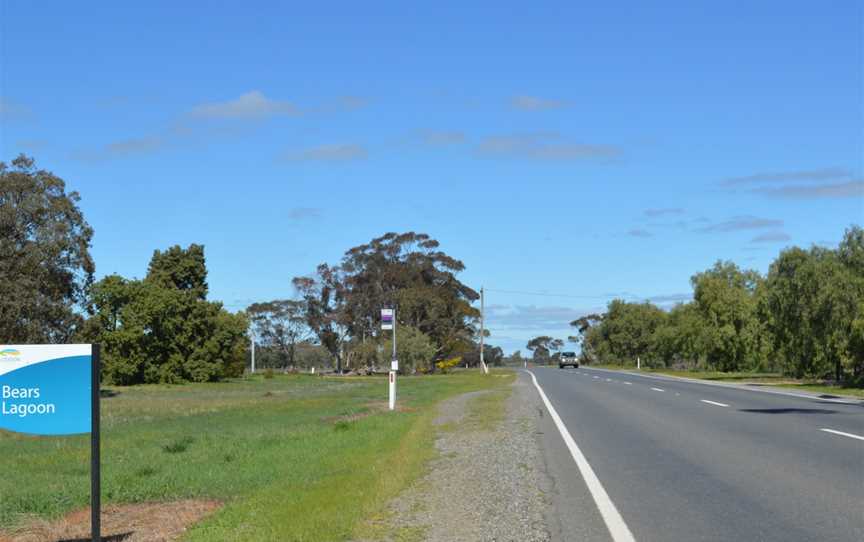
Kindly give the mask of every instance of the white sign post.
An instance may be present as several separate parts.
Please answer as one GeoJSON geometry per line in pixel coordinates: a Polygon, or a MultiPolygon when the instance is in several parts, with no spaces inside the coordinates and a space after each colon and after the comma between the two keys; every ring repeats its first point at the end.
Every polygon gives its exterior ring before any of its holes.
{"type": "Polygon", "coordinates": [[[398,367],[396,337],[396,328],[395,309],[389,308],[381,309],[381,330],[392,330],[392,340],[393,346],[392,350],[391,369],[389,372],[389,410],[395,410],[396,386],[396,374],[398,367]]]}

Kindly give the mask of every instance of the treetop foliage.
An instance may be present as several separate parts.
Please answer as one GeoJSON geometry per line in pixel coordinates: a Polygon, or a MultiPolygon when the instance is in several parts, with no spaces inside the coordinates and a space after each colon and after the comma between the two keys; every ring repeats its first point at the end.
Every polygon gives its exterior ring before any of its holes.
{"type": "Polygon", "coordinates": [[[476,334],[475,323],[480,313],[470,303],[480,297],[476,291],[459,281],[456,275],[464,269],[464,264],[440,250],[439,242],[424,233],[407,232],[401,234],[389,233],[346,251],[339,265],[320,264],[313,276],[295,277],[293,283],[303,301],[307,324],[319,340],[337,360],[340,369],[342,361],[351,362],[352,356],[371,362],[381,357],[372,354],[369,346],[359,346],[368,341],[380,341],[380,308],[396,307],[397,329],[406,326],[427,337],[433,349],[421,368],[432,370],[434,361],[471,350],[476,334]]]}
{"type": "Polygon", "coordinates": [[[87,305],[87,292],[93,280],[95,266],[89,251],[93,232],[78,206],[79,196],[76,192],[66,192],[64,181],[50,172],[37,168],[34,159],[21,155],[8,164],[0,161],[0,290],[0,342],[54,343],[68,341],[84,322],[80,312],[87,305]]]}

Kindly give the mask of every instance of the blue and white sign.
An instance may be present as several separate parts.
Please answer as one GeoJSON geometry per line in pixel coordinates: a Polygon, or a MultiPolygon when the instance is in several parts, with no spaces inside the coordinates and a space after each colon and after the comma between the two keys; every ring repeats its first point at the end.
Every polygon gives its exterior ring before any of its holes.
{"type": "Polygon", "coordinates": [[[91,432],[91,414],[93,355],[92,345],[0,345],[0,429],[4,430],[36,435],[65,435],[91,432]]]}

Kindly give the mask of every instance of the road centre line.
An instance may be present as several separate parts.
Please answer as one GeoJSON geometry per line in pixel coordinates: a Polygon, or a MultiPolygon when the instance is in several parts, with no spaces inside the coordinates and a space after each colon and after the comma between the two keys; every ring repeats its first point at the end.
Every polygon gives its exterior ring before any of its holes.
{"type": "Polygon", "coordinates": [[[727,404],[721,403],[713,401],[701,399],[700,401],[704,403],[727,408],[730,406],[727,404]]]}
{"type": "Polygon", "coordinates": [[[651,389],[655,391],[661,392],[665,392],[665,390],[660,388],[652,387],[651,389]]]}
{"type": "Polygon", "coordinates": [[[864,436],[861,436],[849,433],[839,431],[826,428],[820,428],[821,431],[830,433],[851,438],[864,441],[864,436]]]}
{"type": "Polygon", "coordinates": [[[623,383],[627,385],[632,385],[632,382],[626,381],[623,383]]]}
{"type": "Polygon", "coordinates": [[[635,542],[635,539],[606,491],[582,452],[569,432],[555,409],[539,384],[533,372],[525,371],[530,374],[533,382],[545,406],[576,463],[614,542],[635,542]]]}

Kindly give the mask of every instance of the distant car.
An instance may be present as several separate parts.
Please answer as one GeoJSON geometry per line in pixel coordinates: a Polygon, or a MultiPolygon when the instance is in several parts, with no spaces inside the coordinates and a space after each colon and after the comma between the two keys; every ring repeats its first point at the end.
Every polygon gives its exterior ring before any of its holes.
{"type": "Polygon", "coordinates": [[[575,368],[579,367],[578,359],[575,352],[563,352],[559,359],[559,368],[563,369],[563,368],[567,366],[571,366],[575,368]]]}

